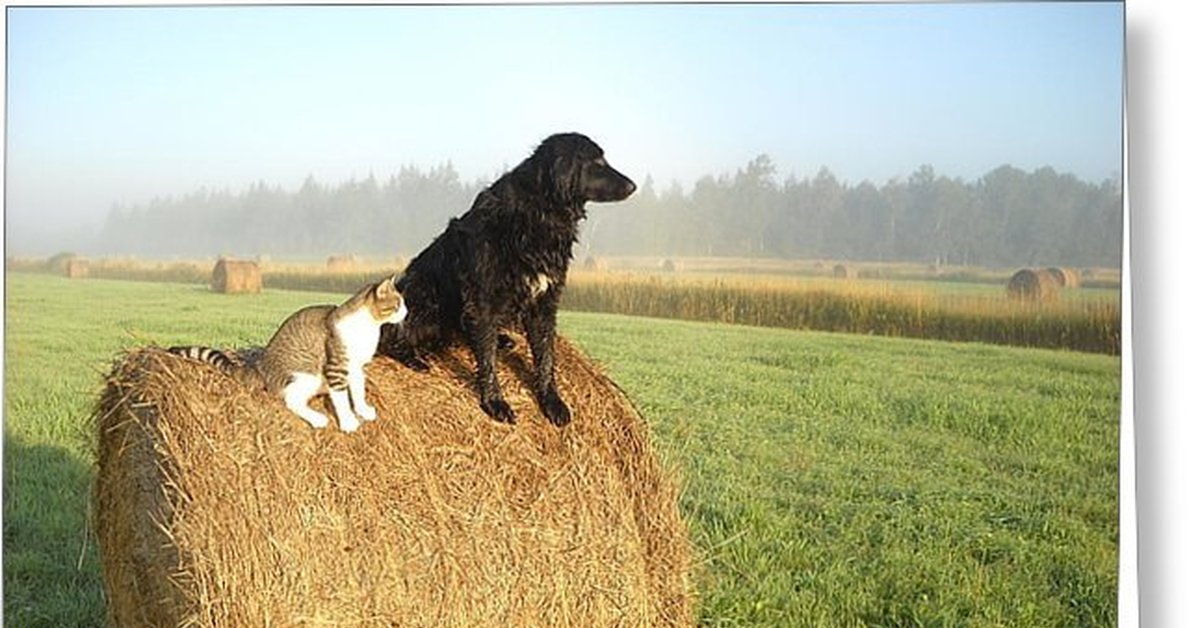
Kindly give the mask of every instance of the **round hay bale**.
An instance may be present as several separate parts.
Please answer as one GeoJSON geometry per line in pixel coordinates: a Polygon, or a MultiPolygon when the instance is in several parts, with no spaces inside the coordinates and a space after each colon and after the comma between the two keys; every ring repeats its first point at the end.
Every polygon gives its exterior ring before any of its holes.
{"type": "Polygon", "coordinates": [[[855,278],[857,273],[854,269],[842,264],[838,264],[833,267],[833,277],[841,279],[851,279],[855,278]]]}
{"type": "Polygon", "coordinates": [[[1079,275],[1073,269],[1058,267],[1050,267],[1045,270],[1047,271],[1060,288],[1078,288],[1080,283],[1079,275]]]}
{"type": "Polygon", "coordinates": [[[1006,287],[1009,298],[1032,302],[1052,302],[1058,300],[1060,289],[1058,284],[1051,273],[1044,269],[1033,270],[1029,269],[1020,269],[1010,279],[1006,287]]]}
{"type": "Polygon", "coordinates": [[[65,275],[69,278],[87,278],[90,273],[90,265],[87,259],[74,258],[66,261],[65,266],[65,275]]]}
{"type": "Polygon", "coordinates": [[[210,285],[213,292],[228,293],[259,293],[262,289],[262,275],[258,264],[253,261],[245,261],[220,258],[214,267],[212,274],[210,285]]]}
{"type": "Polygon", "coordinates": [[[478,408],[469,353],[459,347],[432,361],[430,373],[418,373],[382,358],[368,365],[368,394],[380,417],[351,435],[333,429],[313,430],[265,392],[248,390],[211,367],[152,348],[132,351],[116,362],[95,411],[99,441],[93,512],[111,625],[200,626],[328,625],[355,626],[692,626],[689,541],[678,507],[678,485],[655,458],[646,423],[616,385],[590,360],[559,338],[557,352],[561,391],[576,419],[560,430],[542,418],[529,392],[529,352],[523,341],[498,364],[502,386],[519,419],[516,427],[493,422],[478,408]]]}

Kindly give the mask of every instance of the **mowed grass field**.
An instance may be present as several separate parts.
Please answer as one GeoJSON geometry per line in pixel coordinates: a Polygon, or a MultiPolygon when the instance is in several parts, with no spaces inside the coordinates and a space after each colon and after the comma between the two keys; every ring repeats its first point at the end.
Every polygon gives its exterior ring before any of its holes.
{"type": "MultiPolygon", "coordinates": [[[[560,316],[560,330],[606,367],[642,410],[652,428],[658,452],[684,485],[681,505],[696,549],[700,623],[720,626],[1113,626],[1117,618],[1119,359],[1108,355],[564,312],[560,316]]],[[[96,547],[86,531],[94,438],[86,419],[112,359],[124,348],[153,343],[262,344],[290,312],[306,304],[339,301],[346,295],[268,290],[260,295],[218,295],[198,285],[84,280],[9,272],[6,276],[4,510],[4,616],[13,626],[98,626],[104,612],[96,547]]]]}

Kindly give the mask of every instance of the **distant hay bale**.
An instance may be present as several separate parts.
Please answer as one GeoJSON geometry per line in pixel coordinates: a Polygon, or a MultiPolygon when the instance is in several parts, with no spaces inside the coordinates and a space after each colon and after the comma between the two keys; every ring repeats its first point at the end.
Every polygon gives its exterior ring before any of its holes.
{"type": "Polygon", "coordinates": [[[682,265],[678,262],[664,257],[658,264],[658,269],[667,272],[673,272],[682,270],[682,265]]]}
{"type": "Polygon", "coordinates": [[[368,394],[381,416],[353,434],[311,428],[265,392],[248,390],[210,367],[151,348],[132,351],[116,362],[95,410],[99,441],[93,504],[110,625],[195,626],[335,625],[342,626],[693,626],[689,541],[678,507],[678,487],[656,459],[646,424],[629,401],[595,364],[560,338],[557,351],[561,393],[574,412],[574,421],[560,430],[541,417],[525,383],[531,376],[524,342],[498,368],[503,389],[519,418],[516,427],[496,423],[482,413],[471,384],[471,355],[460,347],[433,361],[430,373],[418,373],[381,358],[368,366],[368,394]]]}
{"type": "Polygon", "coordinates": [[[595,272],[601,272],[608,269],[608,264],[605,259],[590,255],[584,260],[582,266],[583,270],[595,272]]]}
{"type": "Polygon", "coordinates": [[[1046,268],[1046,270],[1056,282],[1060,288],[1077,288],[1080,284],[1080,279],[1078,273],[1072,269],[1057,267],[1046,268]]]}
{"type": "Polygon", "coordinates": [[[838,264],[833,267],[833,277],[841,279],[852,279],[856,277],[857,273],[854,269],[842,264],[838,264]]]}
{"type": "Polygon", "coordinates": [[[66,266],[69,261],[78,257],[76,253],[67,251],[63,251],[56,254],[47,259],[44,263],[45,269],[50,272],[57,273],[66,273],[66,266]]]}
{"type": "Polygon", "coordinates": [[[351,255],[335,255],[328,258],[326,264],[327,270],[335,272],[345,272],[358,270],[360,263],[359,259],[355,256],[351,255]]]}
{"type": "Polygon", "coordinates": [[[69,278],[87,278],[90,273],[90,265],[87,259],[74,258],[65,261],[65,275],[69,278]]]}
{"type": "Polygon", "coordinates": [[[227,293],[257,293],[262,291],[262,276],[258,263],[251,261],[243,261],[220,258],[214,267],[212,274],[210,286],[214,292],[227,293]]]}
{"type": "Polygon", "coordinates": [[[1012,276],[1007,285],[1007,293],[1009,298],[1032,302],[1052,302],[1058,300],[1060,291],[1059,285],[1051,273],[1044,269],[1033,270],[1029,269],[1021,269],[1012,276]]]}

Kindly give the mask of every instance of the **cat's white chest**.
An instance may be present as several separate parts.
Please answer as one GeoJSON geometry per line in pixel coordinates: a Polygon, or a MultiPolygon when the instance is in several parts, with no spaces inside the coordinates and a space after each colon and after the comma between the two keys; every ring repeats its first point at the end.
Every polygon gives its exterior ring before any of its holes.
{"type": "Polygon", "coordinates": [[[361,310],[343,318],[334,325],[346,349],[348,361],[357,364],[366,364],[373,356],[376,350],[380,335],[380,325],[367,310],[361,310]]]}

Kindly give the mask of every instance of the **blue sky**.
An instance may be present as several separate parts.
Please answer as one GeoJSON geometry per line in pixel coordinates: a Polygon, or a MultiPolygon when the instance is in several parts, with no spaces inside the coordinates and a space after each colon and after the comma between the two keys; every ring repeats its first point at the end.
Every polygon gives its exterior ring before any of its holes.
{"type": "Polygon", "coordinates": [[[823,165],[843,180],[885,182],[929,163],[938,172],[971,180],[1004,163],[1030,170],[1045,165],[1095,181],[1120,173],[1124,7],[1119,3],[1019,2],[908,4],[203,7],[133,8],[9,8],[7,12],[6,225],[10,251],[51,233],[97,225],[114,202],[132,204],[206,187],[239,191],[258,179],[294,190],[309,173],[327,184],[372,173],[381,179],[405,165],[429,166],[450,161],[466,180],[491,177],[522,160],[543,136],[566,129],[585,132],[605,147],[612,162],[640,182],[650,173],[661,189],[675,179],[687,190],[702,174],[732,172],[762,152],[774,158],[780,178],[812,176],[823,165]]]}

